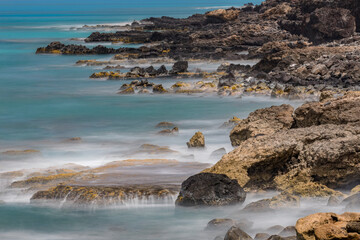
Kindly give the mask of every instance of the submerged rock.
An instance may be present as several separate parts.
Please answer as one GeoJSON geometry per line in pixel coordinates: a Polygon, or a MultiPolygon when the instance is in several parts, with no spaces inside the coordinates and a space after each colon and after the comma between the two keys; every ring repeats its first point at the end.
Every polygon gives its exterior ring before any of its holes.
{"type": "Polygon", "coordinates": [[[161,122],[159,123],[154,127],[161,128],[175,127],[175,124],[171,122],[161,122]]]}
{"type": "Polygon", "coordinates": [[[205,146],[205,140],[204,135],[200,132],[196,132],[192,137],[187,144],[188,148],[204,148],[205,146]]]}
{"type": "Polygon", "coordinates": [[[234,226],[230,228],[226,234],[224,240],[253,240],[248,234],[239,228],[234,226]]]}
{"type": "Polygon", "coordinates": [[[40,153],[40,151],[38,150],[31,149],[28,149],[24,150],[9,150],[2,152],[1,153],[1,154],[10,155],[20,155],[35,154],[40,153]]]}
{"type": "Polygon", "coordinates": [[[208,222],[207,227],[204,229],[207,230],[217,231],[222,230],[227,230],[231,227],[235,225],[236,225],[236,221],[232,220],[233,219],[229,219],[225,218],[227,219],[214,219],[208,222]]]}
{"type": "Polygon", "coordinates": [[[270,234],[266,233],[257,233],[254,238],[254,240],[267,240],[270,236],[270,234]]]}
{"type": "Polygon", "coordinates": [[[341,203],[341,205],[345,205],[345,210],[348,211],[360,211],[360,193],[356,193],[344,199],[341,203]]]}
{"type": "Polygon", "coordinates": [[[339,198],[335,196],[330,196],[327,203],[327,206],[338,206],[341,202],[339,198]]]}
{"type": "Polygon", "coordinates": [[[157,134],[162,135],[173,135],[178,133],[179,131],[178,127],[175,127],[171,129],[165,129],[158,132],[157,134]]]}
{"type": "Polygon", "coordinates": [[[286,227],[278,234],[279,236],[284,237],[296,236],[296,231],[295,226],[288,226],[286,227]]]}
{"type": "Polygon", "coordinates": [[[178,197],[176,201],[176,205],[181,206],[220,206],[225,205],[240,204],[244,202],[246,197],[246,193],[244,191],[237,182],[236,180],[232,180],[225,175],[221,174],[203,173],[192,176],[182,183],[180,192],[178,197]]]}
{"type": "Polygon", "coordinates": [[[273,234],[277,234],[284,230],[284,227],[280,225],[275,225],[273,226],[272,226],[265,230],[267,231],[267,232],[273,235],[273,234]]]}
{"type": "MultiPolygon", "coordinates": [[[[245,208],[240,211],[242,212],[253,213],[272,212],[278,209],[285,208],[290,208],[299,207],[300,203],[300,198],[284,192],[278,195],[277,195],[270,199],[264,199],[254,202],[250,203],[244,207],[245,208]]],[[[281,231],[279,231],[275,233],[277,234],[281,231]]]]}
{"type": "Polygon", "coordinates": [[[222,156],[226,154],[226,149],[224,148],[220,148],[216,150],[211,153],[210,158],[213,159],[221,159],[222,156]]]}
{"type": "Polygon", "coordinates": [[[269,237],[268,240],[297,240],[297,237],[295,236],[284,237],[277,235],[273,235],[269,237]]]}

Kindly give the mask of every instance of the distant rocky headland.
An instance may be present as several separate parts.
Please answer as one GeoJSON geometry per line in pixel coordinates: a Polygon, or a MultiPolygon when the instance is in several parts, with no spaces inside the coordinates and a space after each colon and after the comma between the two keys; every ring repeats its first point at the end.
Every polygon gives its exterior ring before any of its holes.
{"type": "MultiPolygon", "coordinates": [[[[331,1],[321,0],[315,1],[299,0],[295,1],[277,0],[268,0],[257,6],[249,4],[241,8],[220,9],[202,14],[198,14],[182,19],[167,17],[145,19],[123,27],[120,31],[108,33],[94,32],[84,40],[88,43],[104,42],[134,44],[142,44],[137,48],[109,48],[101,45],[91,48],[80,45],[66,45],[59,42],[54,42],[45,47],[38,48],[36,53],[81,55],[86,54],[114,54],[113,60],[101,62],[95,60],[81,61],[77,64],[104,65],[106,71],[94,74],[90,77],[113,79],[135,79],[176,76],[181,79],[195,76],[203,78],[213,85],[201,83],[190,86],[183,86],[165,91],[153,91],[153,86],[123,86],[121,93],[157,93],[172,92],[192,94],[214,92],[223,95],[236,95],[257,93],[276,96],[293,96],[297,98],[307,96],[318,96],[321,91],[334,89],[338,92],[350,89],[357,89],[360,77],[359,52],[359,3],[355,1],[331,1]],[[171,70],[166,68],[154,69],[151,65],[148,69],[134,68],[128,74],[115,70],[124,61],[132,61],[135,68],[137,63],[175,62],[180,60],[191,63],[195,61],[215,61],[223,64],[216,71],[210,73],[200,70],[196,72],[188,72],[187,68],[181,68],[170,74],[171,70]],[[229,60],[258,60],[256,65],[227,64],[229,60]]],[[[94,26],[90,29],[101,29],[101,26],[94,26]]]]}

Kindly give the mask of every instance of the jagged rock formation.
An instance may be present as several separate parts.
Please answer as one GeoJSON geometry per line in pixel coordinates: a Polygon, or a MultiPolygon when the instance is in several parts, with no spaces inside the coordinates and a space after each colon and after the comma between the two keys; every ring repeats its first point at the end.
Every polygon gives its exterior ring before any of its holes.
{"type": "Polygon", "coordinates": [[[200,132],[196,132],[192,137],[187,144],[188,148],[204,148],[205,146],[205,139],[203,133],[200,132]]]}
{"type": "Polygon", "coordinates": [[[225,174],[231,178],[237,179],[241,186],[250,189],[272,189],[283,190],[296,195],[311,196],[342,195],[332,189],[350,189],[359,184],[360,180],[359,176],[360,168],[358,161],[360,157],[360,118],[359,109],[360,94],[356,92],[350,92],[344,96],[321,104],[317,102],[305,104],[297,109],[294,116],[296,125],[289,129],[285,129],[266,135],[249,138],[241,142],[238,148],[227,154],[216,164],[205,172],[220,173],[225,174]],[[317,113],[314,109],[318,109],[317,113]]]}

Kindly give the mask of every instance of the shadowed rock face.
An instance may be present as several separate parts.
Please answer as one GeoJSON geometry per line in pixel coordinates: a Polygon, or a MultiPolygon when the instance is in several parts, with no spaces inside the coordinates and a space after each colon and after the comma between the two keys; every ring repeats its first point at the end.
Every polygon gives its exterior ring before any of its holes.
{"type": "Polygon", "coordinates": [[[246,194],[237,182],[236,180],[232,180],[225,175],[221,174],[204,173],[200,173],[190,177],[182,183],[180,193],[175,203],[179,206],[218,206],[236,204],[243,203],[245,200],[246,194]]]}
{"type": "Polygon", "coordinates": [[[253,137],[243,141],[235,150],[223,156],[221,160],[211,168],[204,171],[208,172],[225,174],[231,178],[237,179],[241,186],[251,189],[270,189],[285,190],[297,195],[310,196],[323,196],[335,194],[340,194],[331,189],[350,189],[360,183],[360,166],[358,162],[360,155],[360,127],[359,123],[360,117],[358,103],[360,99],[358,92],[351,92],[337,99],[332,99],[328,102],[320,104],[316,102],[303,105],[295,111],[296,128],[286,129],[259,137],[253,137]],[[315,108],[319,111],[313,111],[307,110],[315,108]]]}

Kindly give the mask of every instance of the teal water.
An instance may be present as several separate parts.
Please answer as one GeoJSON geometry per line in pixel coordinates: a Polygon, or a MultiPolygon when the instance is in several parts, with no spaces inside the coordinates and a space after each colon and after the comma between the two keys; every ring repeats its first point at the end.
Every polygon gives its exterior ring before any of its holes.
{"type": "MultiPolygon", "coordinates": [[[[175,96],[171,95],[157,96],[121,96],[116,94],[117,90],[124,82],[116,81],[98,81],[87,78],[97,69],[93,67],[74,66],[76,61],[82,59],[108,60],[112,56],[66,56],[34,55],[36,48],[55,40],[70,43],[70,38],[85,38],[92,32],[72,29],[72,27],[80,27],[86,24],[124,23],[152,16],[162,16],[185,17],[195,13],[201,13],[223,6],[239,6],[250,1],[238,0],[193,0],[171,1],[167,0],[101,1],[89,0],[85,1],[55,0],[51,1],[29,0],[1,0],[0,5],[0,152],[16,149],[40,149],[41,154],[30,157],[12,157],[0,154],[0,172],[23,169],[46,167],[68,163],[77,163],[90,166],[104,164],[110,161],[124,159],[122,153],[145,143],[149,143],[168,146],[185,154],[194,154],[194,161],[214,163],[208,157],[213,150],[223,147],[229,152],[232,148],[228,139],[229,129],[219,128],[223,122],[234,116],[245,117],[252,111],[258,108],[285,103],[290,101],[278,99],[247,97],[241,98],[222,98],[215,96],[175,96]],[[207,149],[202,152],[188,152],[185,143],[194,132],[199,130],[203,131],[206,137],[207,149]],[[159,137],[154,126],[160,121],[173,121],[180,127],[179,137],[159,137]],[[72,137],[80,137],[84,140],[78,145],[65,144],[64,140],[72,137]]],[[[202,232],[208,220],[226,212],[201,210],[195,211],[183,211],[174,209],[172,201],[167,207],[125,208],[118,208],[110,210],[74,210],[33,206],[29,204],[29,198],[23,198],[20,203],[0,205],[0,239],[196,239],[213,239],[213,235],[202,232]]],[[[154,80],[168,87],[177,80],[154,80]]],[[[216,68],[217,66],[200,65],[200,67],[216,68]]],[[[7,186],[0,186],[0,198],[2,189],[7,186]]],[[[294,105],[300,102],[289,102],[294,105]]],[[[186,159],[177,159],[183,161],[190,161],[186,159]]]]}

